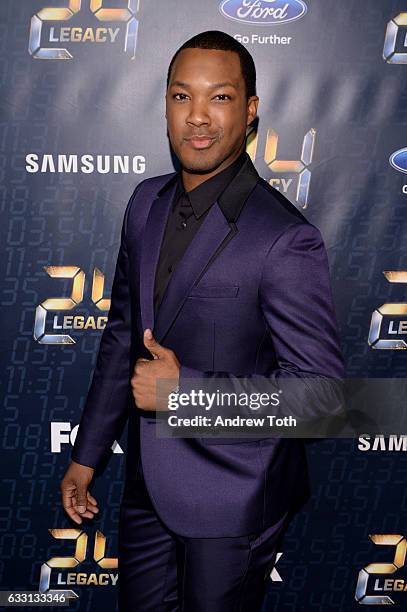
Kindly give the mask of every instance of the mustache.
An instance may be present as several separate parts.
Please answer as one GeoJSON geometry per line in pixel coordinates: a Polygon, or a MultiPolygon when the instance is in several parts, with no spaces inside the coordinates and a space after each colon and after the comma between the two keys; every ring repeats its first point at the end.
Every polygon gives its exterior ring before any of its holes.
{"type": "Polygon", "coordinates": [[[218,133],[214,134],[206,133],[193,133],[186,136],[184,136],[185,141],[195,137],[199,137],[204,138],[202,137],[208,138],[212,138],[210,139],[216,138],[218,137],[218,133]]]}

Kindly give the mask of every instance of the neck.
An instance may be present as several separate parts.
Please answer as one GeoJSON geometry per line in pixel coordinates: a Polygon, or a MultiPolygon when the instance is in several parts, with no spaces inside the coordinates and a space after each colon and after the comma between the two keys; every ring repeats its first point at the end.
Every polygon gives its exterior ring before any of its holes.
{"type": "Polygon", "coordinates": [[[226,160],[221,164],[214,170],[205,174],[201,173],[194,173],[182,168],[182,179],[184,187],[186,192],[190,191],[204,182],[213,176],[217,174],[226,168],[234,162],[241,154],[245,149],[245,142],[244,146],[231,157],[226,160]]]}

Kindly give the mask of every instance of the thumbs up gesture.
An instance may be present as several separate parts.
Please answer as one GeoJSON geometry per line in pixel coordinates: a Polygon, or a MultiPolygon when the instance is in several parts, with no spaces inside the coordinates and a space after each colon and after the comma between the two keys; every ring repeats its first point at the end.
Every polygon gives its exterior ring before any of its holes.
{"type": "Polygon", "coordinates": [[[151,329],[146,329],[143,336],[144,344],[153,357],[151,360],[140,358],[136,361],[133,374],[131,381],[132,393],[137,407],[143,410],[153,411],[158,410],[168,410],[168,395],[177,385],[179,381],[179,373],[181,365],[173,351],[159,344],[153,335],[151,329]]]}

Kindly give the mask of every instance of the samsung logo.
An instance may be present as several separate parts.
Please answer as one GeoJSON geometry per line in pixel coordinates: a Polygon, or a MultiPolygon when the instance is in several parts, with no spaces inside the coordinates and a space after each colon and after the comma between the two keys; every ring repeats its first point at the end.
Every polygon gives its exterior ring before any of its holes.
{"type": "Polygon", "coordinates": [[[219,7],[221,14],[227,18],[236,21],[256,25],[273,25],[290,22],[299,19],[304,16],[307,11],[307,6],[303,0],[223,0],[219,7]]]}
{"type": "Polygon", "coordinates": [[[407,173],[407,147],[394,152],[390,157],[389,161],[392,167],[401,172],[407,173]]]}
{"type": "Polygon", "coordinates": [[[127,155],[99,155],[85,154],[80,156],[75,154],[60,154],[56,155],[50,154],[40,154],[30,153],[26,155],[26,171],[29,173],[49,173],[74,174],[78,173],[89,174],[95,173],[104,174],[112,173],[117,174],[127,174],[129,173],[140,174],[144,173],[146,164],[144,156],[140,155],[131,156],[127,155]]]}
{"type": "Polygon", "coordinates": [[[407,452],[407,435],[391,435],[387,437],[380,435],[374,436],[373,439],[368,435],[359,437],[358,450],[363,451],[379,451],[402,452],[407,452]]]}

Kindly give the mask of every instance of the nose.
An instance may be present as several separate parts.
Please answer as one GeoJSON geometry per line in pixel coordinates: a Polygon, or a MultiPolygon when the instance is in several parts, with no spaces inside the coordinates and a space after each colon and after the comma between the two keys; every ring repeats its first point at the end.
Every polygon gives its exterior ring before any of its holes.
{"type": "Polygon", "coordinates": [[[208,112],[207,106],[204,100],[200,99],[191,100],[189,107],[189,113],[185,121],[190,125],[198,126],[210,124],[210,118],[208,112]]]}

